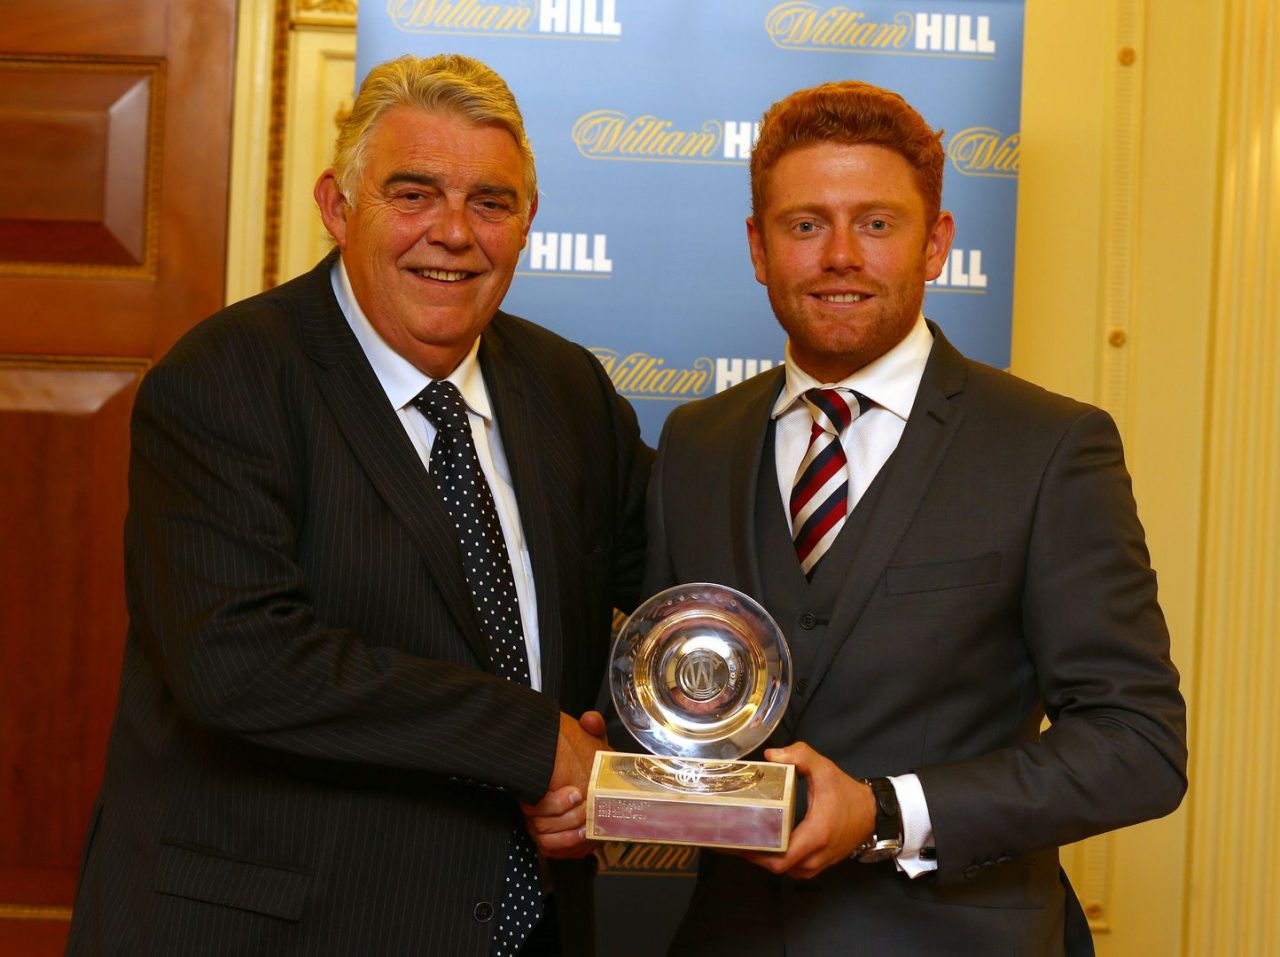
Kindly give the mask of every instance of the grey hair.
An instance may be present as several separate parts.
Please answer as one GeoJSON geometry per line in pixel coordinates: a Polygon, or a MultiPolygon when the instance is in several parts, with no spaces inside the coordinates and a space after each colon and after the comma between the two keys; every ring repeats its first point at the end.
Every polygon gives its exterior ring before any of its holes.
{"type": "Polygon", "coordinates": [[[483,62],[458,54],[442,54],[427,59],[406,55],[373,67],[362,83],[351,112],[340,124],[333,162],[334,176],[345,199],[354,206],[357,188],[367,161],[367,145],[373,127],[387,112],[402,105],[430,112],[451,112],[478,124],[493,124],[510,132],[523,161],[527,202],[532,204],[537,188],[534,155],[525,130],[523,118],[514,97],[504,80],[483,62]]]}

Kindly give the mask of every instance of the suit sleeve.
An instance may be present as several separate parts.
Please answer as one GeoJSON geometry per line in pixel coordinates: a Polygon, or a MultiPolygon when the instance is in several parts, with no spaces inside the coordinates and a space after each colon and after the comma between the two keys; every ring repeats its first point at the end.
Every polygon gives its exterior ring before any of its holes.
{"type": "Polygon", "coordinates": [[[664,453],[681,412],[681,407],[676,407],[665,420],[659,444],[659,451],[654,464],[647,494],[646,516],[647,544],[642,590],[645,598],[681,583],[675,581],[675,573],[669,550],[669,544],[665,526],[664,499],[663,495],[664,453]]]}
{"type": "MultiPolygon", "coordinates": [[[[134,632],[184,718],[208,733],[229,736],[295,760],[422,771],[512,791],[523,800],[536,800],[546,789],[554,759],[559,713],[553,700],[465,665],[410,655],[382,636],[364,635],[319,621],[298,556],[307,527],[305,487],[317,469],[336,466],[306,459],[301,450],[304,425],[280,393],[289,385],[261,343],[223,343],[191,349],[151,370],[139,391],[133,421],[129,516],[126,536],[130,610],[134,632]]],[[[334,562],[369,560],[358,531],[364,516],[352,515],[352,554],[332,556],[334,562]]],[[[396,593],[369,592],[368,602],[395,600],[396,593]]],[[[442,619],[422,622],[422,629],[448,626],[442,619]]]]}
{"type": "Polygon", "coordinates": [[[1047,465],[1032,517],[1023,588],[1022,628],[1050,725],[1038,741],[1006,748],[972,759],[918,769],[929,807],[938,849],[939,881],[957,880],[971,866],[1060,845],[1173,811],[1186,790],[1185,708],[1169,653],[1169,641],[1115,423],[1104,413],[1092,409],[1070,424],[1047,465]]]}
{"type": "Polygon", "coordinates": [[[642,440],[636,415],[629,403],[620,396],[597,359],[588,353],[593,371],[598,378],[605,401],[609,406],[612,420],[614,473],[617,477],[615,545],[610,581],[611,596],[616,609],[630,613],[648,594],[641,591],[646,551],[646,526],[645,517],[646,493],[654,460],[654,452],[642,440]]]}
{"type": "MultiPolygon", "coordinates": [[[[636,569],[643,572],[640,582],[639,599],[627,611],[657,593],[676,584],[668,550],[668,542],[663,521],[662,494],[663,457],[660,451],[655,460],[651,453],[646,461],[651,465],[641,500],[643,504],[640,510],[645,531],[646,545],[643,550],[641,566],[636,569]]],[[[597,707],[604,714],[608,728],[607,735],[612,748],[624,751],[644,751],[626,728],[614,705],[609,675],[606,671],[598,697],[597,707]]],[[[681,410],[678,406],[667,418],[663,427],[659,448],[663,448],[673,423],[681,410]]]]}

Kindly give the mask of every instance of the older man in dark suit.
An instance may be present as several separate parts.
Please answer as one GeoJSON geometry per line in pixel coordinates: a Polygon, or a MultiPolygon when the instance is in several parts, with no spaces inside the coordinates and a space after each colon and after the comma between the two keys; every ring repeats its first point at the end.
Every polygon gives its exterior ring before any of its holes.
{"type": "Polygon", "coordinates": [[[370,72],[314,194],[338,249],[307,275],[221,312],[190,332],[144,380],[135,409],[126,548],[131,623],[105,780],[91,825],[70,940],[71,954],[587,954],[592,933],[585,863],[547,858],[581,851],[576,834],[543,836],[541,857],[529,837],[520,804],[548,831],[581,794],[603,726],[590,709],[603,674],[612,608],[635,600],[643,546],[643,500],[650,460],[632,413],[589,352],[500,309],[537,206],[533,161],[516,103],[501,78],[475,60],[448,56],[393,61],[370,72]]]}
{"type": "Polygon", "coordinates": [[[907,957],[1089,954],[1093,948],[1083,914],[1058,864],[1059,845],[1174,810],[1186,788],[1185,711],[1117,431],[1107,414],[962,357],[921,313],[925,282],[939,275],[953,240],[953,219],[940,205],[944,157],[938,136],[897,94],[852,81],[798,92],[767,111],[752,161],[753,213],[746,226],[755,272],[788,336],[785,366],[673,413],[666,424],[650,489],[647,593],[681,582],[720,581],[761,599],[787,635],[794,660],[793,699],[764,757],[797,765],[808,800],[785,855],[703,853],[698,885],[673,947],[674,953],[750,957],[871,953],[907,957]]]}

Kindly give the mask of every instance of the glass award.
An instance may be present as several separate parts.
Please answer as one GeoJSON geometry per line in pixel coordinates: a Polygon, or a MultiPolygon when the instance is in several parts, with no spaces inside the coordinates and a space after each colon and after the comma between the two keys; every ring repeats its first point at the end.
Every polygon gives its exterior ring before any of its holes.
{"type": "Polygon", "coordinates": [[[794,766],[742,759],[765,742],[786,710],[791,688],[791,659],[784,635],[764,608],[750,597],[727,586],[699,582],[670,588],[645,601],[624,623],[613,645],[609,677],[614,707],[631,734],[650,754],[598,752],[587,795],[587,836],[593,840],[646,842],[774,851],[786,850],[793,818],[794,766]]]}

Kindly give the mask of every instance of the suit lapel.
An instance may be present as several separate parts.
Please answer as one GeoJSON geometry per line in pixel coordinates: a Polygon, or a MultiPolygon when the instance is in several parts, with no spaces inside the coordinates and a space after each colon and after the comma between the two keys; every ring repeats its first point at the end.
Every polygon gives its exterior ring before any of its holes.
{"type": "MultiPolygon", "coordinates": [[[[815,692],[844,642],[851,639],[858,620],[876,588],[880,586],[886,568],[908,528],[965,416],[954,400],[963,390],[967,374],[964,359],[931,322],[934,344],[909,419],[896,450],[886,465],[885,486],[859,543],[823,638],[815,649],[811,679],[815,692]]],[[[810,692],[793,717],[797,722],[816,695],[810,692]]]]}
{"type": "Polygon", "coordinates": [[[403,524],[421,554],[430,579],[448,607],[464,637],[485,669],[490,667],[489,649],[483,638],[457,550],[454,524],[334,298],[329,278],[334,256],[327,257],[307,278],[300,298],[301,330],[305,350],[318,367],[317,385],[355,458],[394,515],[403,524]]]}
{"type": "Polygon", "coordinates": [[[730,458],[729,524],[734,569],[740,590],[763,603],[763,586],[757,549],[756,511],[755,506],[765,440],[769,430],[771,412],[784,378],[784,367],[780,366],[751,380],[757,388],[737,408],[739,420],[729,432],[734,435],[730,458]]]}
{"type": "Polygon", "coordinates": [[[523,533],[528,545],[538,607],[538,628],[543,692],[554,697],[559,697],[564,650],[562,641],[561,600],[555,556],[555,532],[552,523],[546,483],[556,477],[545,474],[546,465],[555,461],[543,453],[549,439],[537,413],[549,404],[540,400],[537,381],[511,352],[502,336],[501,312],[484,333],[479,358],[495,416],[500,425],[502,443],[512,477],[523,533]]]}

